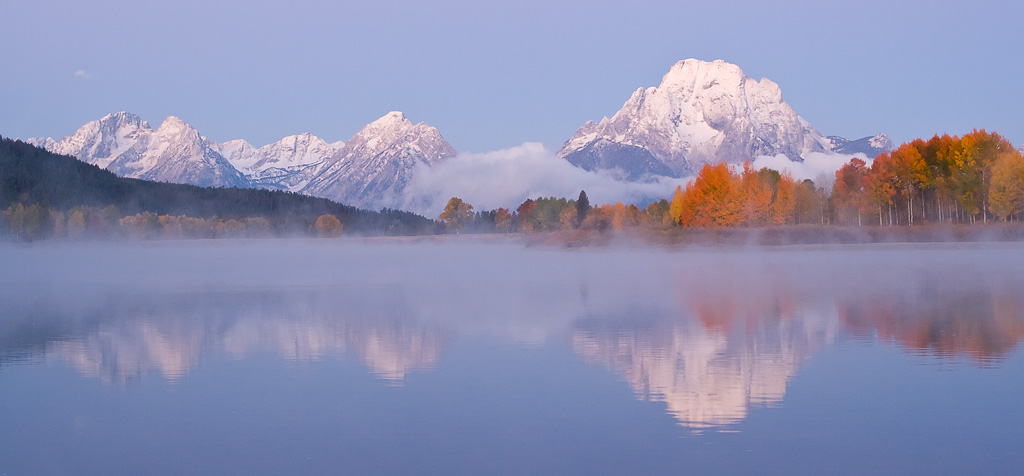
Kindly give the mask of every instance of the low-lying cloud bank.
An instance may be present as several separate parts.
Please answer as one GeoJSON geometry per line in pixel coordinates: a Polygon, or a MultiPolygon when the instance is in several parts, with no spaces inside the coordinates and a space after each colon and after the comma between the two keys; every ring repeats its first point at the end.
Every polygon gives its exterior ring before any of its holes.
{"type": "Polygon", "coordinates": [[[868,158],[863,154],[811,153],[804,157],[803,162],[796,162],[781,154],[774,156],[759,156],[752,163],[755,169],[768,168],[781,172],[788,171],[795,180],[802,181],[808,179],[813,180],[818,185],[830,190],[835,178],[835,172],[851,159],[855,157],[865,161],[870,166],[872,159],[868,158]]]}
{"type": "Polygon", "coordinates": [[[676,186],[685,184],[686,180],[664,177],[648,182],[629,182],[618,180],[613,173],[604,171],[592,172],[576,167],[538,143],[525,143],[517,147],[484,153],[464,153],[433,167],[419,165],[405,191],[401,208],[428,216],[437,216],[451,197],[458,197],[473,205],[476,210],[490,210],[502,207],[513,210],[528,198],[547,197],[562,197],[575,199],[581,190],[585,190],[592,204],[613,203],[619,201],[644,206],[651,201],[670,198],[676,186]]]}
{"type": "MultiPolygon", "coordinates": [[[[539,143],[525,143],[517,147],[484,153],[464,153],[435,166],[418,165],[398,204],[399,208],[432,217],[437,216],[451,197],[458,197],[473,205],[476,210],[491,210],[503,207],[512,210],[528,198],[551,197],[576,198],[581,190],[585,190],[592,204],[621,202],[643,206],[655,200],[670,199],[677,186],[686,184],[692,177],[680,178],[660,177],[647,182],[632,182],[621,180],[611,171],[587,171],[574,166],[539,143]]],[[[812,153],[805,157],[803,162],[795,162],[783,155],[757,157],[752,164],[758,169],[765,167],[783,172],[788,171],[797,180],[811,179],[818,185],[830,189],[837,170],[854,156],[871,163],[863,154],[849,155],[826,153],[812,153]]]]}

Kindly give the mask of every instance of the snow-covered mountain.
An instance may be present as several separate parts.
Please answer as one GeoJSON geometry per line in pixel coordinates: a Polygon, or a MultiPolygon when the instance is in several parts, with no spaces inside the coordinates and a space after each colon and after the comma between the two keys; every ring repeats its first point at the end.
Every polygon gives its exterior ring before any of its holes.
{"type": "Polygon", "coordinates": [[[393,111],[366,126],[354,136],[329,160],[317,166],[315,175],[300,192],[367,208],[396,205],[416,165],[422,163],[431,166],[455,155],[455,150],[443,138],[438,130],[424,123],[413,124],[401,112],[393,111]]]}
{"type": "Polygon", "coordinates": [[[56,143],[54,139],[50,137],[40,137],[38,138],[32,138],[24,139],[23,141],[28,144],[41,148],[48,150],[52,149],[56,143]]]}
{"type": "Polygon", "coordinates": [[[648,175],[682,176],[693,172],[703,163],[724,161],[738,163],[763,155],[784,155],[797,162],[808,153],[834,151],[832,142],[797,114],[783,99],[779,85],[765,78],[759,81],[746,77],[738,66],[719,60],[709,62],[688,58],[672,66],[658,87],[638,88],[616,114],[597,123],[588,120],[561,149],[558,155],[584,169],[619,169],[627,179],[636,179],[648,175]]]}
{"type": "Polygon", "coordinates": [[[201,135],[193,128],[176,117],[170,116],[154,131],[146,121],[131,113],[119,112],[85,124],[72,135],[56,141],[50,138],[29,140],[56,153],[73,156],[83,161],[106,169],[120,176],[156,181],[220,187],[249,187],[249,181],[218,152],[219,145],[201,135]]]}
{"type": "Polygon", "coordinates": [[[884,152],[894,150],[894,144],[885,133],[881,133],[874,136],[870,136],[855,140],[851,140],[837,136],[828,136],[832,151],[842,154],[853,154],[860,153],[864,154],[869,158],[873,158],[884,152]]]}
{"type": "Polygon", "coordinates": [[[413,124],[400,112],[391,112],[368,125],[347,142],[329,143],[309,133],[289,136],[257,149],[244,140],[234,140],[219,144],[202,136],[193,128],[176,117],[170,116],[155,130],[138,116],[127,112],[118,112],[88,123],[72,135],[59,140],[48,138],[27,139],[28,143],[105,168],[121,176],[157,181],[221,187],[250,187],[293,191],[370,209],[395,206],[417,163],[432,165],[455,155],[455,151],[441,136],[437,129],[423,123],[413,124]]]}
{"type": "Polygon", "coordinates": [[[276,142],[256,149],[243,139],[229,141],[219,145],[219,152],[236,168],[244,174],[254,187],[261,188],[286,190],[296,192],[304,188],[312,178],[317,166],[330,159],[344,146],[343,142],[329,143],[309,133],[305,133],[286,137],[276,142]]]}
{"type": "Polygon", "coordinates": [[[124,111],[113,114],[109,114],[98,120],[89,122],[82,126],[72,135],[59,140],[45,138],[29,139],[27,142],[47,149],[55,153],[77,157],[81,160],[104,168],[121,154],[136,146],[146,136],[151,135],[153,131],[148,122],[142,120],[136,115],[124,111]]]}

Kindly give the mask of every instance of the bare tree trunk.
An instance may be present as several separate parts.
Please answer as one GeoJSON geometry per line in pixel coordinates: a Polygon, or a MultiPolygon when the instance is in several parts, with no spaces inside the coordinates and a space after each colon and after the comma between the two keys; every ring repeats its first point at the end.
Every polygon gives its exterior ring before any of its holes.
{"type": "Polygon", "coordinates": [[[982,198],[982,210],[983,222],[987,224],[988,206],[988,192],[987,175],[984,168],[982,170],[982,180],[983,178],[982,190],[984,194],[982,198]]]}
{"type": "Polygon", "coordinates": [[[913,224],[913,220],[912,203],[913,194],[908,192],[907,197],[908,195],[908,225],[912,225],[913,224]]]}
{"type": "Polygon", "coordinates": [[[928,221],[927,220],[927,216],[926,203],[925,192],[923,188],[921,191],[921,209],[922,207],[921,214],[922,220],[928,221]]]}

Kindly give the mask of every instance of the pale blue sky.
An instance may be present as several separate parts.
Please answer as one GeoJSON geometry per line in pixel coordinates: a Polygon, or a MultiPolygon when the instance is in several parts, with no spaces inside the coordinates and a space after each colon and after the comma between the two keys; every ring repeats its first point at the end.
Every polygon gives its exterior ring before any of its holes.
{"type": "Polygon", "coordinates": [[[961,134],[975,127],[998,131],[1018,145],[1024,142],[1023,1],[835,1],[582,1],[522,0],[498,3],[471,0],[338,2],[297,0],[287,2],[253,1],[1,0],[0,5],[0,95],[0,135],[12,137],[65,136],[86,122],[119,110],[132,111],[157,126],[168,115],[177,115],[216,141],[244,138],[258,147],[287,135],[309,131],[329,141],[346,140],[364,125],[391,110],[402,110],[410,120],[432,124],[460,151],[484,152],[535,140],[555,149],[586,121],[613,114],[637,87],[656,86],[673,62],[690,57],[731,61],[753,78],[767,77],[780,84],[785,101],[822,132],[856,138],[884,131],[898,142],[942,132],[961,134]]]}

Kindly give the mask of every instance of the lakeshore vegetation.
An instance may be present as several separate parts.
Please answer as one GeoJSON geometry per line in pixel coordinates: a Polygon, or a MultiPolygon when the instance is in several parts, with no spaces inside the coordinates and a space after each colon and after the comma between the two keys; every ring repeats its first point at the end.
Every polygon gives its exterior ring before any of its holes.
{"type": "Polygon", "coordinates": [[[722,163],[704,165],[695,178],[671,195],[642,207],[620,203],[592,205],[584,190],[574,199],[547,197],[529,198],[514,209],[478,210],[458,197],[452,197],[436,220],[398,210],[367,211],[317,198],[281,191],[206,188],[120,178],[105,170],[10,139],[0,139],[0,235],[13,240],[112,238],[201,238],[290,236],[335,237],[343,234],[394,235],[572,232],[577,235],[627,231],[655,235],[691,230],[725,230],[741,228],[780,230],[797,227],[884,228],[941,224],[972,226],[993,222],[1019,222],[1024,212],[1024,156],[999,134],[978,130],[959,136],[942,135],[908,142],[867,162],[854,157],[820,184],[765,168],[756,169],[749,162],[738,168],[722,163]]]}
{"type": "MultiPolygon", "coordinates": [[[[590,206],[584,191],[576,201],[553,197],[526,200],[514,212],[503,208],[486,212],[454,214],[448,209],[440,217],[451,230],[538,232],[575,229],[621,231],[632,228],[761,228],[793,225],[850,227],[946,224],[973,224],[995,222],[1019,222],[1024,211],[1024,156],[999,134],[976,130],[962,136],[937,135],[928,140],[918,139],[876,156],[870,165],[855,157],[841,167],[827,183],[817,184],[810,180],[796,180],[788,174],[765,168],[756,170],[749,161],[737,169],[724,163],[705,164],[693,180],[677,188],[672,196],[642,207],[620,203],[590,206]]],[[[448,208],[455,203],[465,209],[462,199],[453,198],[448,208]]]]}

